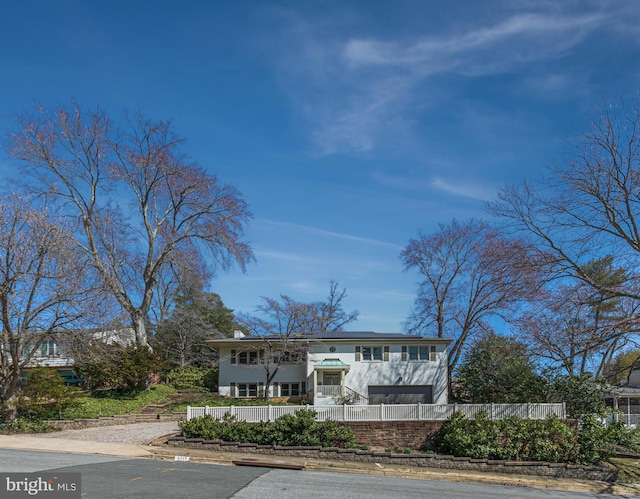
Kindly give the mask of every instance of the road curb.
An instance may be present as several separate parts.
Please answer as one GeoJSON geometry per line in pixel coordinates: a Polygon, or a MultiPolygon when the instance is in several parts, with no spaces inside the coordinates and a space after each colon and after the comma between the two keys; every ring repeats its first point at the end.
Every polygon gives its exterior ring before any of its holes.
{"type": "MultiPolygon", "coordinates": [[[[484,484],[566,491],[629,496],[640,495],[640,487],[632,484],[612,484],[605,482],[586,481],[569,479],[552,479],[545,477],[534,477],[522,475],[478,473],[437,469],[419,468],[404,468],[388,467],[375,463],[354,464],[350,462],[305,460],[301,458],[288,458],[274,455],[269,461],[283,465],[304,466],[305,471],[329,472],[350,474],[361,474],[415,479],[479,483],[484,484]]],[[[176,456],[186,456],[192,461],[213,464],[233,466],[233,461],[238,461],[255,459],[255,455],[226,452],[217,452],[193,449],[177,448],[159,445],[145,446],[155,459],[174,460],[176,456]]]]}

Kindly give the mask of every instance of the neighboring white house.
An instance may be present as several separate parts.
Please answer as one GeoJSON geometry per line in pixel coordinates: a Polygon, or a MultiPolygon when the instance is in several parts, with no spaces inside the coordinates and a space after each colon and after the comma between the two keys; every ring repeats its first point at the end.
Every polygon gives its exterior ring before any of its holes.
{"type": "MultiPolygon", "coordinates": [[[[133,328],[120,328],[122,329],[60,332],[48,335],[47,339],[41,341],[38,349],[26,365],[23,372],[28,372],[29,368],[40,367],[55,368],[68,384],[80,384],[82,381],[73,370],[74,360],[71,355],[70,344],[74,342],[74,337],[78,336],[83,337],[86,342],[100,341],[110,344],[118,343],[123,345],[132,344],[135,340],[135,333],[133,328]]],[[[22,356],[26,358],[35,342],[27,341],[23,347],[22,356]]]]}
{"type": "MultiPolygon", "coordinates": [[[[409,403],[446,404],[448,400],[448,346],[452,340],[393,334],[382,334],[370,332],[333,332],[305,334],[286,340],[292,345],[291,352],[282,354],[284,359],[268,390],[270,397],[297,398],[307,396],[316,405],[340,404],[347,400],[368,404],[390,404],[409,403]]],[[[265,390],[266,373],[264,369],[266,338],[236,334],[234,338],[211,340],[207,342],[219,352],[219,395],[233,397],[259,397],[265,390]]],[[[277,343],[278,337],[269,337],[269,341],[277,343]]]]}

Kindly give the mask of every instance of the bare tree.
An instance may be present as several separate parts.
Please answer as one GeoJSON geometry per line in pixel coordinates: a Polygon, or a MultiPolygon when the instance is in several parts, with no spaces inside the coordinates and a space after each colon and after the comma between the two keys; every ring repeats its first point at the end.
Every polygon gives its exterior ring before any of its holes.
{"type": "MultiPolygon", "coordinates": [[[[623,341],[625,334],[636,332],[640,324],[637,303],[640,298],[640,273],[637,269],[640,255],[640,112],[635,101],[629,106],[605,102],[597,111],[587,130],[581,134],[570,153],[570,161],[551,170],[550,174],[535,185],[529,182],[506,187],[500,192],[499,201],[489,205],[489,211],[503,219],[511,229],[528,238],[538,249],[539,262],[544,264],[548,280],[557,280],[569,288],[578,287],[576,280],[591,289],[590,293],[605,298],[608,304],[614,296],[637,302],[633,304],[626,303],[622,309],[627,315],[618,315],[618,323],[607,320],[606,329],[611,340],[609,352],[623,341]],[[617,265],[626,270],[620,279],[607,280],[599,278],[600,274],[590,271],[589,262],[603,259],[608,255],[615,255],[617,265]]],[[[599,334],[592,338],[597,343],[583,347],[600,348],[603,335],[599,334]]]]}
{"type": "Polygon", "coordinates": [[[198,292],[202,292],[213,276],[203,260],[189,253],[185,253],[178,248],[172,255],[168,264],[164,266],[158,276],[151,307],[149,320],[153,325],[158,326],[170,318],[172,312],[176,306],[184,289],[198,288],[198,292]]]}
{"type": "Polygon", "coordinates": [[[55,338],[62,331],[89,322],[90,314],[99,312],[101,304],[93,294],[96,290],[86,256],[73,243],[67,228],[54,221],[45,210],[32,207],[29,198],[16,195],[7,195],[0,198],[0,321],[1,333],[0,356],[0,387],[4,417],[9,420],[15,417],[13,404],[22,371],[37,355],[43,342],[55,338]]]}
{"type": "Polygon", "coordinates": [[[224,268],[236,262],[243,269],[253,256],[249,246],[241,241],[244,225],[250,216],[246,205],[233,187],[223,184],[181,153],[182,139],[175,135],[169,122],[153,122],[140,116],[126,120],[125,127],[116,127],[102,110],[84,112],[76,102],[67,108],[61,107],[51,114],[41,107],[17,117],[18,129],[10,135],[12,156],[24,162],[27,171],[32,174],[39,191],[60,202],[62,210],[76,225],[74,233],[75,241],[91,258],[105,285],[129,316],[139,345],[147,345],[147,319],[159,278],[178,250],[199,260],[209,257],[224,268]]]}
{"type": "Polygon", "coordinates": [[[448,225],[440,225],[439,231],[412,239],[401,254],[406,270],[417,270],[421,278],[414,309],[407,322],[409,332],[454,339],[450,354],[449,367],[452,372],[460,358],[466,343],[472,336],[492,330],[488,321],[493,317],[502,317],[529,294],[535,292],[536,276],[528,266],[521,264],[527,261],[528,247],[520,241],[506,238],[483,222],[472,220],[463,224],[454,221],[448,225]]]}
{"type": "Polygon", "coordinates": [[[308,351],[310,343],[315,341],[312,333],[342,331],[344,326],[356,320],[358,316],[358,311],[346,312],[343,308],[343,301],[346,297],[346,289],[339,290],[337,282],[331,280],[329,294],[326,300],[309,303],[298,302],[285,295],[281,295],[279,300],[263,297],[263,304],[257,307],[255,316],[240,316],[239,321],[251,334],[261,340],[257,349],[255,365],[263,368],[265,372],[265,387],[264,398],[269,399],[269,388],[283,363],[299,361],[303,361],[308,351]]]}
{"type": "MultiPolygon", "coordinates": [[[[597,377],[601,376],[614,355],[631,340],[638,329],[633,318],[637,313],[640,303],[636,300],[600,292],[584,282],[575,279],[552,287],[548,286],[529,302],[526,310],[516,322],[520,335],[530,346],[532,353],[539,359],[559,365],[568,375],[577,376],[589,373],[597,377]]],[[[612,267],[612,258],[606,257],[588,264],[582,271],[590,275],[592,279],[599,282],[607,280],[609,289],[615,289],[615,280],[622,284],[626,279],[626,272],[612,267]]]]}

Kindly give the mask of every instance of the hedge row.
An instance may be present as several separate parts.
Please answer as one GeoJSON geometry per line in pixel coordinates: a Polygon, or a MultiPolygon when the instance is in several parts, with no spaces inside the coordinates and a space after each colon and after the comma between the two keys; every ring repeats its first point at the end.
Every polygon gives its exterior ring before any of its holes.
{"type": "Polygon", "coordinates": [[[344,447],[355,442],[355,435],[352,430],[340,425],[334,421],[316,422],[316,411],[299,410],[293,415],[283,415],[274,422],[248,423],[244,421],[238,421],[234,416],[226,415],[221,421],[209,415],[178,423],[182,433],[186,438],[202,438],[210,440],[218,440],[243,443],[253,443],[261,445],[301,446],[344,447]]]}
{"type": "Polygon", "coordinates": [[[637,450],[640,446],[640,434],[637,430],[626,428],[621,422],[617,422],[608,427],[595,417],[587,416],[581,419],[577,428],[573,428],[553,416],[543,420],[528,420],[516,418],[501,420],[488,420],[484,414],[478,414],[474,420],[469,420],[459,413],[455,413],[450,420],[443,426],[434,443],[437,451],[456,456],[463,456],[477,458],[593,464],[601,463],[614,455],[616,446],[620,445],[637,450]]]}

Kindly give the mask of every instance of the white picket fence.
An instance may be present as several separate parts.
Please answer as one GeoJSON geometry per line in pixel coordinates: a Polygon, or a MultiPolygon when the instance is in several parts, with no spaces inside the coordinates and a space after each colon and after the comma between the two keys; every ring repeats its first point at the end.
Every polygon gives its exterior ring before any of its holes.
{"type": "Polygon", "coordinates": [[[640,423],[640,414],[628,414],[620,413],[618,414],[614,414],[604,419],[605,424],[608,426],[614,421],[622,421],[626,426],[633,427],[637,427],[640,423]]]}
{"type": "Polygon", "coordinates": [[[468,418],[473,419],[479,412],[483,412],[491,419],[504,419],[515,416],[524,419],[544,419],[552,414],[563,420],[566,416],[565,403],[547,404],[524,404],[451,404],[443,405],[423,404],[359,405],[315,406],[310,405],[300,406],[255,406],[187,407],[187,420],[208,414],[218,419],[223,419],[226,413],[233,416],[238,420],[243,420],[249,422],[273,421],[285,414],[293,414],[299,409],[316,411],[318,421],[323,421],[329,419],[336,421],[387,421],[410,420],[448,420],[455,411],[460,412],[468,418]]]}

